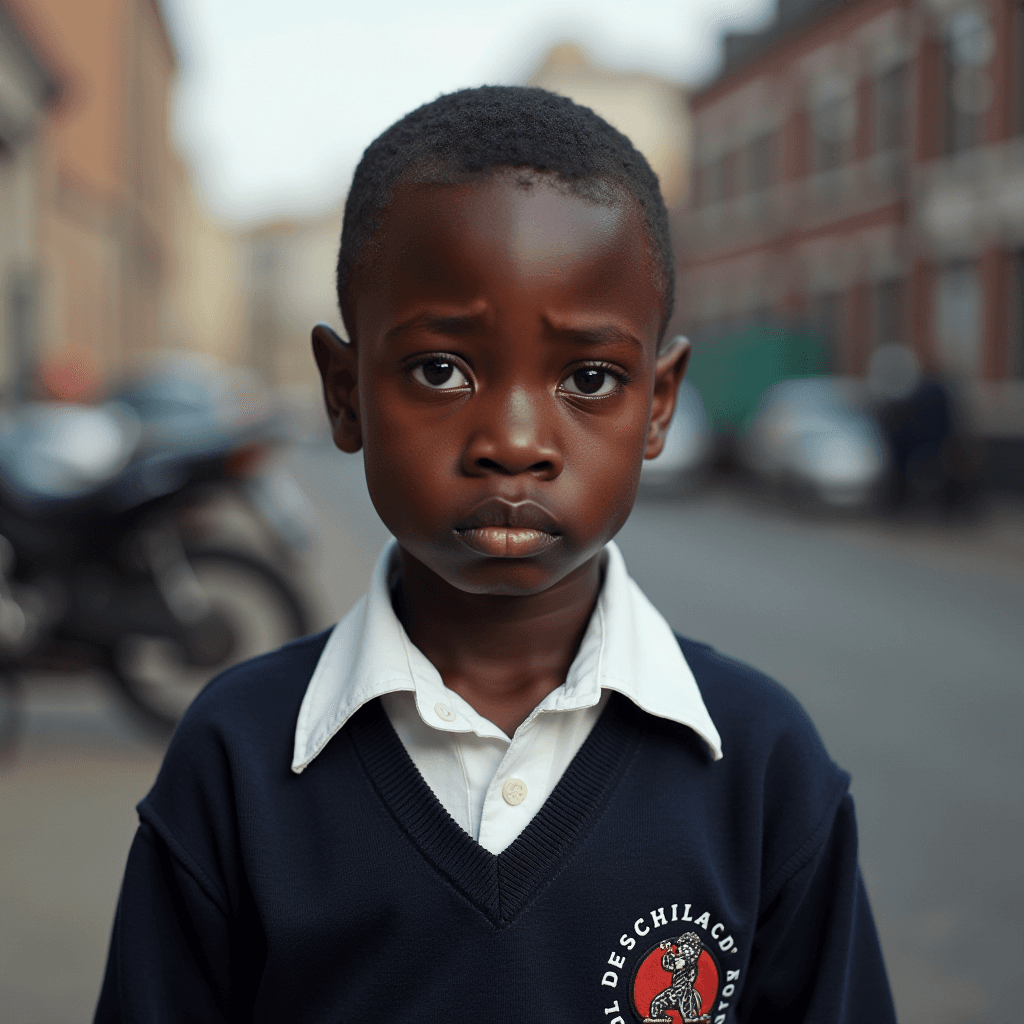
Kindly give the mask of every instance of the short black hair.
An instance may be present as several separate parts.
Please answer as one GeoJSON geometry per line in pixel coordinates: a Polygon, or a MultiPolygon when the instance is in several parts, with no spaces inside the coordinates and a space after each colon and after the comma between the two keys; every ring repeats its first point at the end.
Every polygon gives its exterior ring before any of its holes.
{"type": "Polygon", "coordinates": [[[368,250],[397,184],[407,179],[435,183],[454,183],[492,174],[501,169],[524,169],[553,176],[576,194],[593,201],[611,203],[625,190],[639,206],[649,240],[649,251],[663,298],[663,316],[658,341],[663,337],[673,311],[675,276],[668,216],[655,172],[629,139],[588,108],[546,90],[529,87],[485,86],[446,94],[404,116],[367,147],[354,174],[345,208],[337,270],[337,288],[340,311],[349,335],[353,337],[350,287],[355,271],[368,259],[368,250]]]}

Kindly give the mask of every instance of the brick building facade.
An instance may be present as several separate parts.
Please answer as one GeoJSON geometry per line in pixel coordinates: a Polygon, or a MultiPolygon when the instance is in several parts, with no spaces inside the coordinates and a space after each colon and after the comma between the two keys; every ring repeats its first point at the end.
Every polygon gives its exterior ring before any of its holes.
{"type": "Polygon", "coordinates": [[[38,179],[42,158],[41,140],[46,116],[59,96],[59,83],[43,58],[0,0],[0,397],[18,393],[31,370],[30,364],[36,345],[36,278],[39,264],[38,221],[41,199],[38,179]]]}
{"type": "Polygon", "coordinates": [[[32,285],[31,306],[36,311],[32,361],[82,365],[84,376],[102,380],[120,372],[140,353],[165,344],[166,298],[175,256],[174,202],[181,176],[181,163],[172,149],[168,129],[170,88],[177,64],[158,0],[0,0],[6,16],[44,57],[61,88],[60,102],[39,124],[34,184],[36,264],[25,278],[32,285]]]}
{"type": "Polygon", "coordinates": [[[833,373],[862,377],[873,349],[886,342],[911,344],[925,367],[958,378],[977,399],[983,431],[1024,435],[1024,319],[1021,315],[1024,274],[1024,10],[1020,0],[932,3],[915,0],[780,0],[775,22],[762,32],[726,36],[723,69],[717,78],[692,97],[695,165],[690,204],[679,220],[681,324],[701,342],[737,326],[765,319],[810,328],[821,345],[822,365],[833,373]]]}

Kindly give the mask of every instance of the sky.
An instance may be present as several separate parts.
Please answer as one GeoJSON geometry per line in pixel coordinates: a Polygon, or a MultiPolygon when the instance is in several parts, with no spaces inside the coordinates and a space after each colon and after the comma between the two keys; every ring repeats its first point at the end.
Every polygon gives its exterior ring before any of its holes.
{"type": "Polygon", "coordinates": [[[722,31],[762,26],[773,8],[772,0],[642,0],[633,3],[568,0],[514,0],[505,3],[464,0],[418,0],[164,0],[163,6],[182,63],[173,98],[172,123],[175,142],[195,172],[200,197],[216,217],[239,226],[274,217],[313,215],[341,201],[355,165],[366,144],[403,114],[442,93],[479,83],[523,83],[553,44],[572,40],[606,68],[648,71],[684,84],[696,84],[714,72],[722,31]]]}

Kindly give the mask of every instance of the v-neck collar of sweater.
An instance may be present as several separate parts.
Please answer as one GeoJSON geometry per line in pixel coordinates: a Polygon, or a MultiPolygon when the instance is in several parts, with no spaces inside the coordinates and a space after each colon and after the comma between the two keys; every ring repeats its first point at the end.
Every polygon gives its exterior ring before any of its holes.
{"type": "Polygon", "coordinates": [[[370,781],[388,810],[419,852],[498,928],[511,923],[538,888],[555,874],[595,824],[639,745],[643,713],[625,698],[613,693],[602,715],[544,805],[513,843],[496,856],[483,848],[452,819],[417,770],[377,699],[363,706],[345,728],[370,781]]]}

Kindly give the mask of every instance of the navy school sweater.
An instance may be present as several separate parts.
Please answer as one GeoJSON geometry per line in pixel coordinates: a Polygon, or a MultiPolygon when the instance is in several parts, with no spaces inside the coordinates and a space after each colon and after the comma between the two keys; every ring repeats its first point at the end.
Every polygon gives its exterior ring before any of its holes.
{"type": "Polygon", "coordinates": [[[512,845],[496,857],[483,849],[452,820],[417,771],[376,699],[358,712],[301,776],[290,770],[295,723],[304,692],[327,638],[321,633],[234,668],[210,684],[180,723],[153,789],[139,806],[140,824],[128,860],[95,1022],[359,1022],[564,1021],[599,1022],[887,1022],[895,1019],[879,945],[857,863],[855,820],[846,775],[831,762],[804,711],[777,683],[703,645],[679,640],[723,742],[724,758],[715,763],[702,739],[684,726],[648,715],[616,693],[541,811],[512,845]]]}

